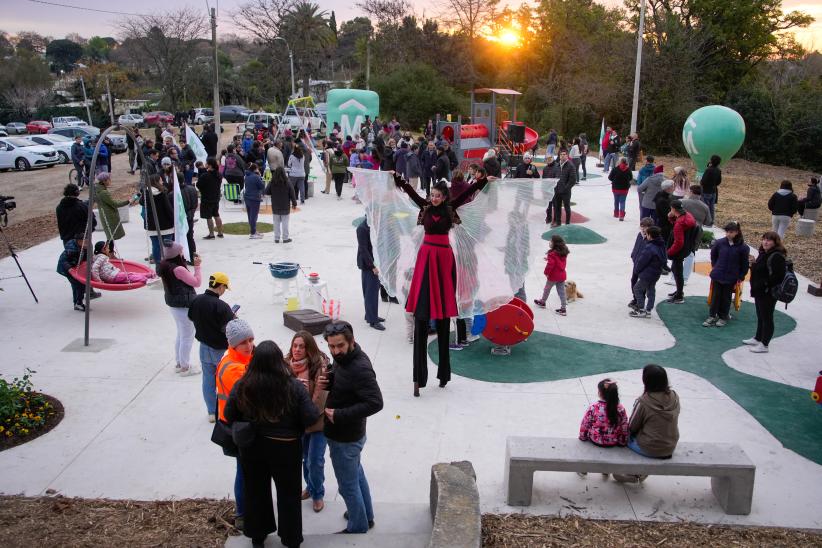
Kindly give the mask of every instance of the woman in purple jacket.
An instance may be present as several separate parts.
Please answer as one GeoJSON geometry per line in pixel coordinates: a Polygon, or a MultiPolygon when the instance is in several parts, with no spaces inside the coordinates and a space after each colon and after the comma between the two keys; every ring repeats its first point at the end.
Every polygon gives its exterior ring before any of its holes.
{"type": "Polygon", "coordinates": [[[749,245],[745,244],[739,223],[731,220],[725,226],[726,237],[716,241],[711,249],[711,258],[712,270],[710,274],[712,284],[710,310],[709,317],[703,322],[703,326],[708,327],[714,326],[719,327],[724,327],[730,318],[729,311],[735,286],[742,283],[749,270],[748,258],[750,253],[749,245]]]}

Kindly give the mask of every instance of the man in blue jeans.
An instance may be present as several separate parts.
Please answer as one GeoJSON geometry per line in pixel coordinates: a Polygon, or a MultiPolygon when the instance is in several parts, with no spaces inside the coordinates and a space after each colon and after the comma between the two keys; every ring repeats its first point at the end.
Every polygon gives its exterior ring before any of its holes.
{"type": "Polygon", "coordinates": [[[336,321],[326,327],[324,335],[333,358],[333,365],[320,377],[319,388],[330,391],[326,401],[324,434],[327,438],[333,467],[341,495],[345,502],[347,510],[343,516],[347,521],[347,527],[338,533],[346,534],[367,533],[374,525],[374,514],[369,486],[361,462],[361,454],[366,441],[366,419],[383,409],[383,399],[369,358],[354,340],[353,329],[348,322],[336,321]]]}
{"type": "Polygon", "coordinates": [[[228,347],[228,343],[226,335],[226,324],[235,318],[235,314],[229,305],[219,298],[229,289],[229,277],[224,272],[215,272],[209,277],[208,288],[204,293],[194,298],[188,310],[188,317],[195,326],[195,338],[201,343],[199,352],[202,369],[202,393],[209,417],[209,422],[215,422],[217,405],[216,388],[216,370],[228,347]]]}

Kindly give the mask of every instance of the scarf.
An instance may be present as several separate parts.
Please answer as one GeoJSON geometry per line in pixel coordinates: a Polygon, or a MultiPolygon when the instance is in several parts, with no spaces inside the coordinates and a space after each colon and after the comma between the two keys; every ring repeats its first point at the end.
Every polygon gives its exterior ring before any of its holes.
{"type": "Polygon", "coordinates": [[[294,374],[294,375],[298,377],[307,372],[308,368],[308,363],[306,358],[299,360],[294,360],[292,357],[290,364],[290,366],[294,374]]]}

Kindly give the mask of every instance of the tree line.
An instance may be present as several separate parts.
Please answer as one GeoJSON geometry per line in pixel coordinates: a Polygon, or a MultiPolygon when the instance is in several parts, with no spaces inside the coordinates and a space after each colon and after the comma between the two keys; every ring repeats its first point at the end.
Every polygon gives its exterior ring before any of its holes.
{"type": "MultiPolygon", "coordinates": [[[[338,24],[334,11],[325,11],[309,0],[247,0],[228,14],[240,35],[220,34],[218,61],[221,101],[274,110],[283,109],[291,91],[289,49],[293,55],[297,87],[309,89],[309,80],[325,80],[373,89],[380,94],[383,115],[396,116],[411,129],[419,129],[435,112],[467,115],[469,90],[479,87],[510,87],[525,93],[518,105],[518,117],[542,133],[552,127],[564,135],[598,135],[602,118],[625,134],[630,120],[640,0],[626,0],[622,7],[609,8],[590,0],[541,0],[533,6],[501,7],[496,0],[444,0],[430,13],[417,14],[405,0],[361,0],[355,4],[363,15],[338,24]]],[[[811,24],[809,15],[784,11],[780,0],[647,0],[638,130],[644,144],[656,151],[682,152],[681,128],[689,113],[705,104],[724,104],[739,111],[749,128],[742,155],[751,159],[822,170],[822,157],[817,151],[822,140],[822,54],[803,50],[789,31],[811,24]]],[[[32,33],[19,33],[12,44],[5,33],[0,38],[0,108],[29,110],[49,100],[47,89],[60,72],[83,75],[93,97],[101,96],[106,74],[115,96],[125,98],[154,94],[162,108],[177,110],[211,103],[213,63],[208,20],[205,12],[184,8],[147,17],[122,18],[116,38],[98,36],[84,41],[75,34],[55,41],[32,33]]]]}

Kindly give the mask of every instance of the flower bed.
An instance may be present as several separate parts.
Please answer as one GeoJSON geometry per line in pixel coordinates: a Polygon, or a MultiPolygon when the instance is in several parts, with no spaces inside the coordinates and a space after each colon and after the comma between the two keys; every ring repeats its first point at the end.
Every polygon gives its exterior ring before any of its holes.
{"type": "Polygon", "coordinates": [[[63,408],[60,402],[50,396],[34,391],[31,378],[34,371],[27,369],[22,377],[8,381],[0,376],[0,451],[13,447],[35,438],[47,432],[59,423],[63,416],[63,408]]]}

